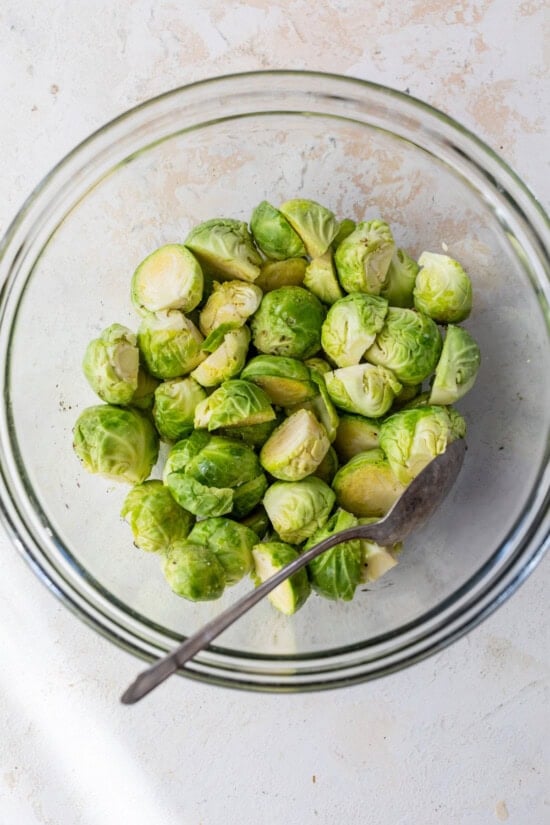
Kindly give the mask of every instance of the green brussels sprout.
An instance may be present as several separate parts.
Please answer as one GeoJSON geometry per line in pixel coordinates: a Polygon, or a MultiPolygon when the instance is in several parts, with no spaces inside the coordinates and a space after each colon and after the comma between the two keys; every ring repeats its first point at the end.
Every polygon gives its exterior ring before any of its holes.
{"type": "Polygon", "coordinates": [[[313,474],[313,476],[318,478],[330,485],[339,467],[339,462],[337,454],[334,448],[331,446],[317,469],[313,474]]]}
{"type": "Polygon", "coordinates": [[[338,281],[334,265],[332,249],[328,249],[324,254],[319,257],[312,259],[307,267],[303,281],[303,285],[308,289],[321,301],[326,304],[333,304],[345,295],[338,281]]]}
{"type": "Polygon", "coordinates": [[[240,373],[245,364],[251,336],[248,327],[242,327],[226,333],[221,344],[204,360],[192,371],[191,375],[202,387],[211,387],[216,386],[240,373]]]}
{"type": "Polygon", "coordinates": [[[304,243],[308,255],[312,258],[317,258],[324,254],[332,243],[338,231],[338,221],[330,210],[314,201],[302,199],[293,199],[286,202],[280,206],[280,211],[304,243]]]}
{"type": "Polygon", "coordinates": [[[398,480],[394,474],[387,459],[381,449],[375,448],[357,454],[338,470],[332,484],[338,505],[357,516],[384,516],[406,488],[398,480]]]}
{"type": "Polygon", "coordinates": [[[478,345],[469,333],[460,327],[449,324],[443,346],[440,359],[436,368],[435,376],[429,399],[429,404],[442,405],[448,405],[454,403],[466,394],[474,385],[480,365],[481,356],[478,345]]]}
{"type": "Polygon", "coordinates": [[[234,490],[232,514],[234,517],[239,519],[245,516],[249,513],[261,502],[268,487],[268,482],[266,477],[262,472],[254,478],[240,485],[234,490]]]}
{"type": "Polygon", "coordinates": [[[100,405],[85,409],[77,420],[73,430],[73,441],[74,451],[88,472],[99,474],[109,479],[135,484],[143,482],[149,475],[158,457],[159,442],[157,434],[152,424],[146,416],[131,408],[127,409],[108,405],[100,405]]]}
{"type": "Polygon", "coordinates": [[[160,384],[155,391],[155,401],[153,411],[154,422],[161,437],[168,441],[177,441],[191,434],[194,424],[194,416],[197,405],[207,397],[205,390],[191,377],[179,379],[173,379],[160,384]]]}
{"type": "Polygon", "coordinates": [[[251,530],[261,539],[265,537],[270,527],[270,523],[267,514],[262,506],[260,506],[247,516],[241,519],[240,523],[251,530]]]}
{"type": "Polygon", "coordinates": [[[268,396],[261,388],[250,382],[239,379],[235,379],[224,383],[218,388],[206,399],[197,406],[195,413],[195,428],[207,428],[211,431],[223,427],[241,427],[255,425],[275,420],[276,416],[268,396]]]}
{"type": "Polygon", "coordinates": [[[182,244],[168,244],[159,248],[143,260],[134,273],[131,285],[131,299],[138,312],[157,312],[178,309],[188,313],[197,307],[202,298],[204,282],[202,269],[194,255],[182,244]]]}
{"type": "Polygon", "coordinates": [[[345,463],[359,453],[379,447],[379,436],[380,422],[357,415],[345,414],[340,417],[337,433],[333,445],[341,462],[345,463]]]}
{"type": "Polygon", "coordinates": [[[241,440],[253,447],[261,447],[267,440],[282,420],[279,416],[271,420],[255,424],[239,426],[232,426],[216,428],[217,434],[241,440]]]}
{"type": "Polygon", "coordinates": [[[327,361],[322,358],[318,357],[314,357],[305,359],[303,363],[311,370],[315,370],[319,374],[323,375],[332,370],[331,365],[327,361]]]}
{"type": "Polygon", "coordinates": [[[83,361],[83,372],[91,387],[101,399],[111,404],[120,405],[130,404],[138,386],[139,358],[139,352],[136,343],[136,336],[127,328],[119,324],[113,324],[103,331],[99,338],[93,340],[88,344],[83,361]]]}
{"type": "Polygon", "coordinates": [[[301,239],[281,212],[266,201],[262,201],[253,211],[250,223],[250,228],[256,244],[269,259],[280,260],[306,255],[306,249],[301,239]]]}
{"type": "Polygon", "coordinates": [[[253,563],[252,556],[252,549],[257,542],[258,537],[255,532],[243,525],[228,518],[219,517],[206,519],[195,525],[188,537],[190,543],[205,547],[214,552],[224,571],[226,585],[233,585],[239,581],[252,570],[253,563]]]}
{"type": "Polygon", "coordinates": [[[436,367],[442,347],[441,335],[436,324],[426,315],[415,310],[390,307],[382,330],[378,334],[374,343],[366,352],[365,357],[369,362],[392,370],[399,381],[408,384],[420,383],[428,377],[436,367]]]}
{"type": "Polygon", "coordinates": [[[153,407],[155,398],[155,391],[160,384],[160,380],[150,375],[141,365],[138,372],[137,388],[131,400],[130,405],[131,406],[144,411],[151,411],[153,407]]]}
{"type": "Polygon", "coordinates": [[[346,367],[358,364],[366,351],[374,342],[378,333],[382,330],[388,310],[387,301],[383,298],[362,293],[353,293],[339,300],[330,308],[322,327],[321,340],[323,351],[340,367],[346,367]]]}
{"type": "Polygon", "coordinates": [[[193,228],[186,239],[185,244],[195,255],[205,270],[215,277],[229,280],[236,279],[250,282],[254,282],[260,274],[261,257],[255,247],[251,236],[245,223],[237,220],[220,218],[209,220],[193,228]]]}
{"type": "Polygon", "coordinates": [[[465,434],[465,422],[459,414],[453,410],[451,415],[447,408],[439,406],[426,406],[413,409],[402,410],[386,419],[382,424],[380,430],[380,444],[396,477],[401,483],[406,485],[416,477],[433,458],[445,452],[448,444],[465,434]]]}
{"type": "Polygon", "coordinates": [[[299,358],[305,358],[316,354],[321,346],[321,328],[325,314],[323,307],[316,297],[302,287],[284,287],[266,294],[251,323],[254,344],[261,353],[299,358]]]}
{"type": "Polygon", "coordinates": [[[183,540],[187,538],[194,522],[192,515],[180,507],[174,500],[169,491],[160,480],[152,480],[144,482],[133,487],[126,497],[121,512],[121,517],[125,519],[131,528],[136,546],[147,552],[167,552],[175,540],[183,540]]]}
{"type": "MultiPolygon", "coordinates": [[[[362,563],[360,581],[362,583],[371,583],[376,581],[398,563],[396,557],[402,552],[402,542],[389,546],[382,546],[371,540],[361,538],[360,543],[362,555],[362,563]]],[[[379,519],[373,518],[359,518],[359,524],[369,524],[377,521],[379,519]]]]}
{"type": "Polygon", "coordinates": [[[417,276],[414,291],[414,303],[416,308],[440,323],[458,323],[464,320],[469,316],[472,306],[472,287],[471,280],[459,263],[446,255],[427,252],[423,252],[419,259],[420,270],[417,276]]]}
{"type": "Polygon", "coordinates": [[[395,402],[395,407],[400,408],[417,398],[420,393],[422,384],[403,384],[400,392],[396,395],[395,402]]]}
{"type": "MultiPolygon", "coordinates": [[[[255,545],[252,552],[254,563],[255,580],[258,585],[270,578],[291,562],[296,560],[299,556],[298,552],[290,545],[280,542],[264,542],[255,545]]],[[[302,568],[284,581],[270,592],[267,597],[272,606],[287,616],[293,615],[306,601],[310,593],[310,587],[306,569],[302,568]]]]}
{"type": "Polygon", "coordinates": [[[313,413],[304,409],[300,409],[287,418],[273,433],[263,446],[260,453],[260,461],[265,470],[278,479],[285,481],[298,481],[313,473],[319,465],[330,447],[330,443],[326,430],[319,422],[313,413]]]}
{"type": "MultiPolygon", "coordinates": [[[[362,556],[360,540],[350,540],[334,547],[324,552],[311,561],[308,566],[312,588],[323,597],[334,600],[340,599],[348,601],[352,599],[361,576],[362,556]]],[[[356,517],[340,508],[306,543],[304,549],[309,549],[323,540],[345,529],[357,525],[358,521],[356,517]]]]}
{"type": "Polygon", "coordinates": [[[429,405],[430,391],[426,391],[420,393],[413,398],[402,405],[400,409],[401,410],[415,409],[420,407],[424,407],[429,405]]]}
{"type": "Polygon", "coordinates": [[[304,258],[299,257],[297,258],[292,258],[282,261],[264,261],[261,266],[260,275],[254,283],[261,288],[264,293],[288,286],[300,286],[303,282],[308,261],[304,258]]]}
{"type": "Polygon", "coordinates": [[[256,285],[236,280],[219,283],[214,281],[212,292],[201,311],[199,324],[202,332],[205,336],[209,336],[213,331],[220,327],[226,332],[244,326],[248,318],[256,312],[262,300],[262,290],[256,285]]]}
{"type": "Polygon", "coordinates": [[[263,503],[268,516],[276,532],[284,542],[288,542],[292,544],[300,544],[326,523],[335,501],[335,495],[328,485],[320,479],[312,476],[303,480],[294,482],[276,482],[266,491],[263,503]]]}
{"type": "Polygon", "coordinates": [[[389,225],[379,220],[358,223],[356,229],[341,242],[335,253],[335,262],[340,282],[344,289],[349,293],[360,292],[379,295],[386,278],[395,247],[394,241],[389,225]]]}
{"type": "Polygon", "coordinates": [[[172,310],[166,313],[150,314],[143,318],[138,333],[138,344],[141,355],[149,372],[155,377],[166,379],[179,377],[188,373],[196,367],[206,357],[200,348],[204,338],[194,324],[179,311],[172,310]]]}
{"type": "Polygon", "coordinates": [[[356,228],[356,223],[353,219],[345,218],[339,224],[337,233],[333,240],[332,246],[335,251],[342,241],[344,241],[356,228]]]}
{"type": "Polygon", "coordinates": [[[291,415],[301,409],[311,410],[326,430],[330,443],[335,439],[339,422],[339,418],[329,395],[326,385],[324,377],[318,370],[312,369],[311,376],[312,381],[316,386],[318,393],[315,397],[292,407],[287,408],[286,412],[291,415]]]}
{"type": "Polygon", "coordinates": [[[281,406],[288,406],[302,402],[312,398],[317,394],[317,388],[311,379],[310,371],[302,362],[292,358],[281,356],[261,355],[250,360],[241,373],[241,379],[249,381],[261,387],[269,397],[272,403],[281,406]]]}
{"type": "Polygon", "coordinates": [[[225,579],[224,568],[214,552],[206,547],[192,544],[187,541],[180,541],[173,544],[164,560],[163,569],[166,580],[175,594],[191,601],[208,601],[217,599],[222,596],[225,586],[225,579]]]}
{"type": "Polygon", "coordinates": [[[328,392],[335,405],[346,411],[369,417],[377,418],[383,416],[391,407],[396,394],[400,391],[401,385],[391,370],[370,364],[359,364],[353,366],[345,367],[326,374],[325,379],[328,392]]]}
{"type": "Polygon", "coordinates": [[[397,249],[393,256],[380,295],[387,299],[388,303],[392,306],[404,308],[410,308],[414,306],[413,292],[418,272],[420,267],[413,258],[409,256],[405,250],[401,249],[397,249]]]}

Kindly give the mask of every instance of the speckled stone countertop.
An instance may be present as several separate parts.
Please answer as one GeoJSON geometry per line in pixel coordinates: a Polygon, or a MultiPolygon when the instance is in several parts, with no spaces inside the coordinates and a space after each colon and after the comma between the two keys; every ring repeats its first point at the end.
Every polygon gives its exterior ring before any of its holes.
{"type": "MultiPolygon", "coordinates": [[[[0,533],[2,572],[0,579],[0,823],[7,825],[209,825],[303,823],[362,825],[482,825],[507,821],[521,825],[544,825],[550,821],[548,720],[550,627],[549,563],[544,561],[518,593],[481,626],[447,650],[398,675],[337,693],[282,697],[224,691],[177,679],[133,710],[118,705],[118,692],[134,675],[139,663],[80,623],[46,591],[0,533]]],[[[0,232],[4,231],[24,198],[54,163],[86,135],[132,105],[172,87],[217,74],[261,68],[308,68],[354,75],[410,92],[451,114],[483,138],[512,164],[548,209],[550,198],[548,144],[550,120],[550,9],[546,0],[409,0],[377,2],[346,0],[229,2],[206,0],[184,3],[143,0],[4,1],[0,6],[0,85],[3,114],[0,125],[0,232]]]]}

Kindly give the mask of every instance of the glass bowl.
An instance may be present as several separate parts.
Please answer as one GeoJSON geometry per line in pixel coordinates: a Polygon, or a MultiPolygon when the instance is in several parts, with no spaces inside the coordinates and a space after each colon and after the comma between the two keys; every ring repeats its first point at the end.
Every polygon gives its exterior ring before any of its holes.
{"type": "Polygon", "coordinates": [[[129,298],[129,282],[137,262],[158,245],[183,239],[193,224],[216,215],[247,219],[255,205],[264,198],[276,203],[297,195],[320,200],[342,217],[383,217],[392,224],[398,244],[415,253],[446,250],[470,271],[475,289],[474,311],[467,324],[481,345],[483,363],[475,389],[459,405],[468,422],[468,452],[463,470],[450,496],[429,523],[408,542],[399,565],[375,585],[361,588],[352,603],[333,603],[315,597],[291,620],[276,613],[267,602],[259,605],[185,668],[185,675],[219,684],[276,691],[318,689],[357,682],[392,672],[437,650],[463,634],[508,597],[532,569],[548,544],[550,365],[549,324],[549,227],[547,218],[525,186],[491,150],[460,125],[420,101],[381,86],[337,76],[297,72],[261,72],[213,79],[169,92],[126,113],[80,144],[35,190],[3,239],[0,275],[0,358],[3,392],[0,408],[0,493],[3,520],[15,544],[49,588],[95,629],[143,658],[158,657],[250,587],[249,581],[227,591],[221,602],[190,604],[169,592],[157,558],[133,549],[129,531],[118,515],[126,488],[83,473],[72,451],[71,429],[80,410],[96,401],[80,370],[86,342],[112,321],[137,326],[129,298]]]}

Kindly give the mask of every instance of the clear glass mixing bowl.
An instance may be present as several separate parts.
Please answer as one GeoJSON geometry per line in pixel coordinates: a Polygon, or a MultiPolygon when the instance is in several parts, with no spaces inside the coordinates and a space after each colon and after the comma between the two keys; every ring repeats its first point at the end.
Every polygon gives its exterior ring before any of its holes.
{"type": "Polygon", "coordinates": [[[79,410],[96,402],[79,368],[85,344],[111,321],[137,326],[129,301],[129,281],[136,264],[155,246],[184,238],[191,225],[216,215],[246,219],[260,199],[276,202],[299,195],[320,200],[342,217],[384,216],[393,226],[398,243],[414,253],[445,248],[471,272],[475,291],[474,311],[467,324],[481,345],[483,364],[476,386],[460,406],[469,423],[466,464],[452,493],[431,521],[408,542],[400,564],[376,585],[360,590],[352,603],[331,603],[314,596],[297,616],[285,619],[264,602],[248,614],[185,669],[188,676],[225,685],[271,690],[305,690],[353,683],[396,670],[435,651],[467,631],[510,595],[539,559],[549,542],[549,412],[550,408],[549,267],[550,232],[547,218],[525,186],[487,146],[445,115],[406,95],[362,81],[321,74],[273,71],[218,78],[172,91],[131,111],[101,129],[70,154],[31,195],[2,244],[0,307],[0,494],[3,520],[14,542],[49,588],[98,631],[144,658],[159,656],[237,597],[250,583],[228,590],[221,602],[192,605],[169,592],[156,558],[133,549],[129,531],[117,516],[126,488],[83,473],[71,449],[71,429],[79,410]]]}

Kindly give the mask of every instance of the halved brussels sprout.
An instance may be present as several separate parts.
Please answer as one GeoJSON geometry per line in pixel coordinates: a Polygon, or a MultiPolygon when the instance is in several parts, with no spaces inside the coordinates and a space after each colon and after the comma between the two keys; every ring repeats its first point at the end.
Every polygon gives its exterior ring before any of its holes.
{"type": "Polygon", "coordinates": [[[223,567],[214,552],[206,547],[192,544],[187,541],[175,542],[163,561],[163,570],[166,580],[175,594],[191,601],[208,601],[220,598],[225,588],[225,576],[223,567]]]}
{"type": "Polygon", "coordinates": [[[301,480],[315,471],[328,451],[330,443],[326,430],[319,422],[313,413],[308,410],[300,409],[287,418],[273,433],[263,446],[260,455],[260,461],[263,467],[276,478],[285,481],[294,481],[301,480]]]}
{"type": "Polygon", "coordinates": [[[436,368],[435,377],[429,399],[429,404],[442,405],[453,404],[467,393],[474,385],[480,365],[481,354],[478,345],[469,333],[460,327],[449,324],[443,346],[440,359],[436,368]]]}
{"type": "Polygon", "coordinates": [[[417,276],[414,291],[414,303],[416,308],[440,323],[458,323],[464,320],[469,316],[472,306],[472,287],[471,280],[459,263],[446,255],[427,252],[423,252],[419,259],[420,270],[417,276]]]}
{"type": "Polygon", "coordinates": [[[406,488],[398,480],[394,474],[387,459],[381,449],[377,448],[357,454],[337,472],[332,485],[338,503],[341,507],[357,516],[384,516],[406,488]]]}
{"type": "Polygon", "coordinates": [[[73,431],[73,445],[76,454],[88,472],[99,474],[107,478],[132,484],[141,483],[148,477],[158,457],[159,442],[157,433],[148,418],[137,410],[107,405],[99,405],[84,410],[76,421],[73,431]]]}
{"type": "Polygon", "coordinates": [[[335,252],[335,262],[340,282],[347,293],[360,292],[379,295],[386,278],[395,247],[394,241],[389,225],[380,219],[358,223],[356,229],[341,242],[335,252]]]}
{"type": "Polygon", "coordinates": [[[258,538],[263,539],[266,535],[270,527],[270,523],[267,514],[262,506],[260,506],[247,516],[241,519],[240,523],[254,532],[258,538]]]}
{"type": "Polygon", "coordinates": [[[390,307],[383,327],[372,346],[366,351],[365,358],[371,363],[391,369],[400,382],[408,384],[421,383],[431,374],[437,365],[442,345],[441,335],[436,324],[426,315],[415,310],[390,307]]]}
{"type": "MultiPolygon", "coordinates": [[[[371,583],[376,581],[398,563],[396,557],[402,552],[402,542],[389,546],[382,546],[373,541],[366,539],[361,539],[360,542],[362,554],[362,564],[360,580],[361,583],[371,583]]],[[[379,519],[373,518],[359,518],[359,524],[369,524],[377,521],[379,519]]]]}
{"type": "Polygon", "coordinates": [[[321,301],[326,304],[333,304],[345,295],[338,281],[334,265],[332,249],[329,248],[324,254],[317,258],[313,258],[307,267],[303,281],[303,285],[313,293],[321,301]]]}
{"type": "Polygon", "coordinates": [[[307,254],[313,258],[319,257],[325,253],[333,241],[338,231],[339,224],[335,216],[330,210],[314,201],[303,199],[293,199],[286,202],[280,206],[280,211],[305,244],[307,254]]]}
{"type": "Polygon", "coordinates": [[[224,383],[207,398],[197,406],[195,413],[195,428],[207,428],[211,431],[223,427],[242,427],[260,424],[274,420],[276,416],[268,396],[261,388],[250,382],[239,379],[235,379],[224,383]]]}
{"type": "Polygon", "coordinates": [[[328,392],[335,405],[346,411],[369,417],[377,418],[383,416],[391,407],[396,394],[400,391],[401,385],[393,373],[388,369],[370,364],[358,364],[358,365],[342,368],[326,374],[325,379],[328,392]]]}
{"type": "Polygon", "coordinates": [[[190,435],[194,426],[194,416],[197,405],[207,397],[205,390],[191,377],[179,379],[174,379],[164,382],[158,386],[155,392],[155,401],[153,411],[153,417],[158,431],[162,438],[169,441],[176,441],[190,435]]]}
{"type": "Polygon", "coordinates": [[[257,245],[268,258],[276,260],[282,260],[294,257],[305,255],[306,249],[301,239],[281,212],[266,201],[262,201],[253,211],[250,223],[250,228],[257,245]]]}
{"type": "Polygon", "coordinates": [[[201,348],[203,338],[200,332],[190,320],[185,317],[180,311],[172,310],[165,313],[149,314],[143,318],[138,331],[138,344],[141,355],[149,372],[156,377],[166,379],[180,377],[190,372],[206,357],[201,348]]]}
{"type": "Polygon", "coordinates": [[[331,446],[322,461],[313,475],[330,485],[339,467],[339,462],[337,454],[334,448],[331,446]]]}
{"type": "Polygon", "coordinates": [[[244,525],[227,518],[219,517],[206,519],[195,525],[188,537],[190,543],[205,547],[213,551],[224,570],[226,585],[234,585],[253,569],[252,549],[258,540],[257,534],[244,525]]]}
{"type": "Polygon", "coordinates": [[[204,282],[202,270],[195,256],[182,244],[168,244],[159,248],[143,260],[134,273],[131,285],[131,299],[138,312],[157,312],[178,309],[188,313],[197,307],[202,298],[204,282]]]}
{"type": "Polygon", "coordinates": [[[318,393],[315,397],[302,403],[286,409],[287,414],[293,414],[299,409],[304,409],[312,411],[316,417],[326,430],[330,443],[335,439],[339,422],[339,418],[329,395],[325,382],[324,375],[317,370],[311,369],[311,380],[316,386],[318,393]]]}
{"type": "Polygon", "coordinates": [[[327,361],[322,358],[318,357],[307,358],[303,363],[311,370],[314,370],[323,375],[328,372],[332,371],[332,367],[327,361]]]}
{"type": "Polygon", "coordinates": [[[310,371],[302,362],[292,358],[281,356],[262,355],[251,359],[245,367],[241,374],[241,379],[249,381],[261,387],[269,397],[272,403],[281,406],[288,406],[301,403],[317,395],[317,388],[311,379],[310,371]]]}
{"type": "Polygon", "coordinates": [[[318,352],[321,346],[321,327],[326,313],[316,297],[302,287],[284,287],[270,292],[265,295],[258,310],[251,322],[254,344],[261,353],[268,354],[304,358],[311,356],[318,352]]]}
{"type": "Polygon", "coordinates": [[[382,423],[380,430],[380,444],[395,475],[401,483],[406,485],[416,477],[433,458],[443,453],[451,442],[465,435],[465,421],[454,409],[451,413],[447,408],[439,406],[425,406],[414,409],[403,410],[391,416],[382,423]]]}
{"type": "Polygon", "coordinates": [[[154,403],[154,395],[155,391],[160,384],[160,380],[150,375],[141,365],[138,372],[138,377],[137,388],[131,400],[130,406],[137,408],[144,411],[148,411],[152,410],[154,403]]]}
{"type": "MultiPolygon", "coordinates": [[[[298,552],[290,545],[280,542],[264,542],[255,545],[252,552],[254,563],[256,583],[259,584],[271,577],[285,566],[298,558],[298,552]]],[[[310,593],[310,586],[306,570],[303,568],[288,578],[266,596],[274,608],[288,616],[293,615],[306,601],[310,593]]]]}
{"type": "Polygon", "coordinates": [[[388,310],[388,303],[384,298],[360,293],[353,293],[339,300],[330,308],[322,327],[321,340],[323,350],[340,368],[358,364],[366,351],[374,342],[377,334],[382,330],[388,310]]]}
{"type": "Polygon", "coordinates": [[[186,239],[185,244],[195,255],[203,267],[215,277],[226,279],[237,279],[250,282],[254,282],[260,274],[261,257],[255,247],[247,226],[244,222],[232,219],[217,218],[209,220],[193,228],[186,239]]]}
{"type": "MultiPolygon", "coordinates": [[[[334,547],[324,552],[311,561],[308,566],[312,588],[321,595],[326,598],[334,600],[340,599],[348,601],[352,599],[361,576],[362,554],[360,540],[350,540],[334,547]]],[[[306,543],[304,549],[309,549],[323,540],[345,529],[357,525],[358,521],[356,517],[340,508],[306,543]]]]}
{"type": "Polygon", "coordinates": [[[248,318],[255,313],[261,302],[263,295],[262,290],[256,285],[237,280],[220,282],[214,282],[212,291],[200,313],[200,329],[205,336],[209,336],[216,328],[223,327],[225,332],[244,326],[248,318]]]}
{"type": "Polygon", "coordinates": [[[282,261],[264,261],[261,266],[261,272],[255,283],[259,287],[266,293],[287,286],[300,286],[303,282],[307,266],[307,259],[299,257],[297,258],[292,258],[282,261]]]}
{"type": "Polygon", "coordinates": [[[249,425],[237,426],[231,426],[216,428],[218,434],[224,436],[239,439],[253,447],[261,447],[267,440],[282,420],[281,415],[269,421],[249,425]]]}
{"type": "Polygon", "coordinates": [[[335,250],[343,240],[344,240],[356,229],[356,223],[353,219],[345,218],[339,223],[337,233],[333,240],[332,245],[333,249],[335,250]]]}
{"type": "Polygon", "coordinates": [[[380,294],[387,299],[388,303],[392,306],[404,308],[408,308],[413,307],[414,303],[413,292],[418,272],[420,267],[408,253],[402,249],[397,249],[393,256],[380,294]]]}
{"type": "Polygon", "coordinates": [[[168,551],[174,541],[186,539],[193,525],[194,520],[191,514],[180,507],[174,500],[169,491],[160,480],[150,480],[137,485],[128,493],[122,506],[121,515],[131,527],[135,545],[145,551],[163,553],[168,551]]]}
{"type": "Polygon", "coordinates": [[[111,404],[125,405],[130,404],[138,386],[139,352],[136,343],[136,336],[127,328],[119,324],[113,324],[104,330],[98,338],[91,341],[86,350],[83,362],[83,372],[91,387],[101,399],[111,404]]]}
{"type": "Polygon", "coordinates": [[[266,492],[263,503],[270,520],[276,532],[283,541],[293,544],[300,544],[326,523],[335,501],[335,494],[325,482],[315,476],[300,481],[292,482],[275,482],[266,492]]]}
{"type": "Polygon", "coordinates": [[[248,328],[244,326],[226,333],[221,344],[192,371],[191,375],[201,386],[210,387],[216,386],[240,373],[245,364],[251,336],[248,328]]]}
{"type": "Polygon", "coordinates": [[[345,463],[359,453],[379,447],[379,436],[380,422],[357,415],[345,414],[340,417],[336,437],[333,443],[341,462],[345,463]]]}

